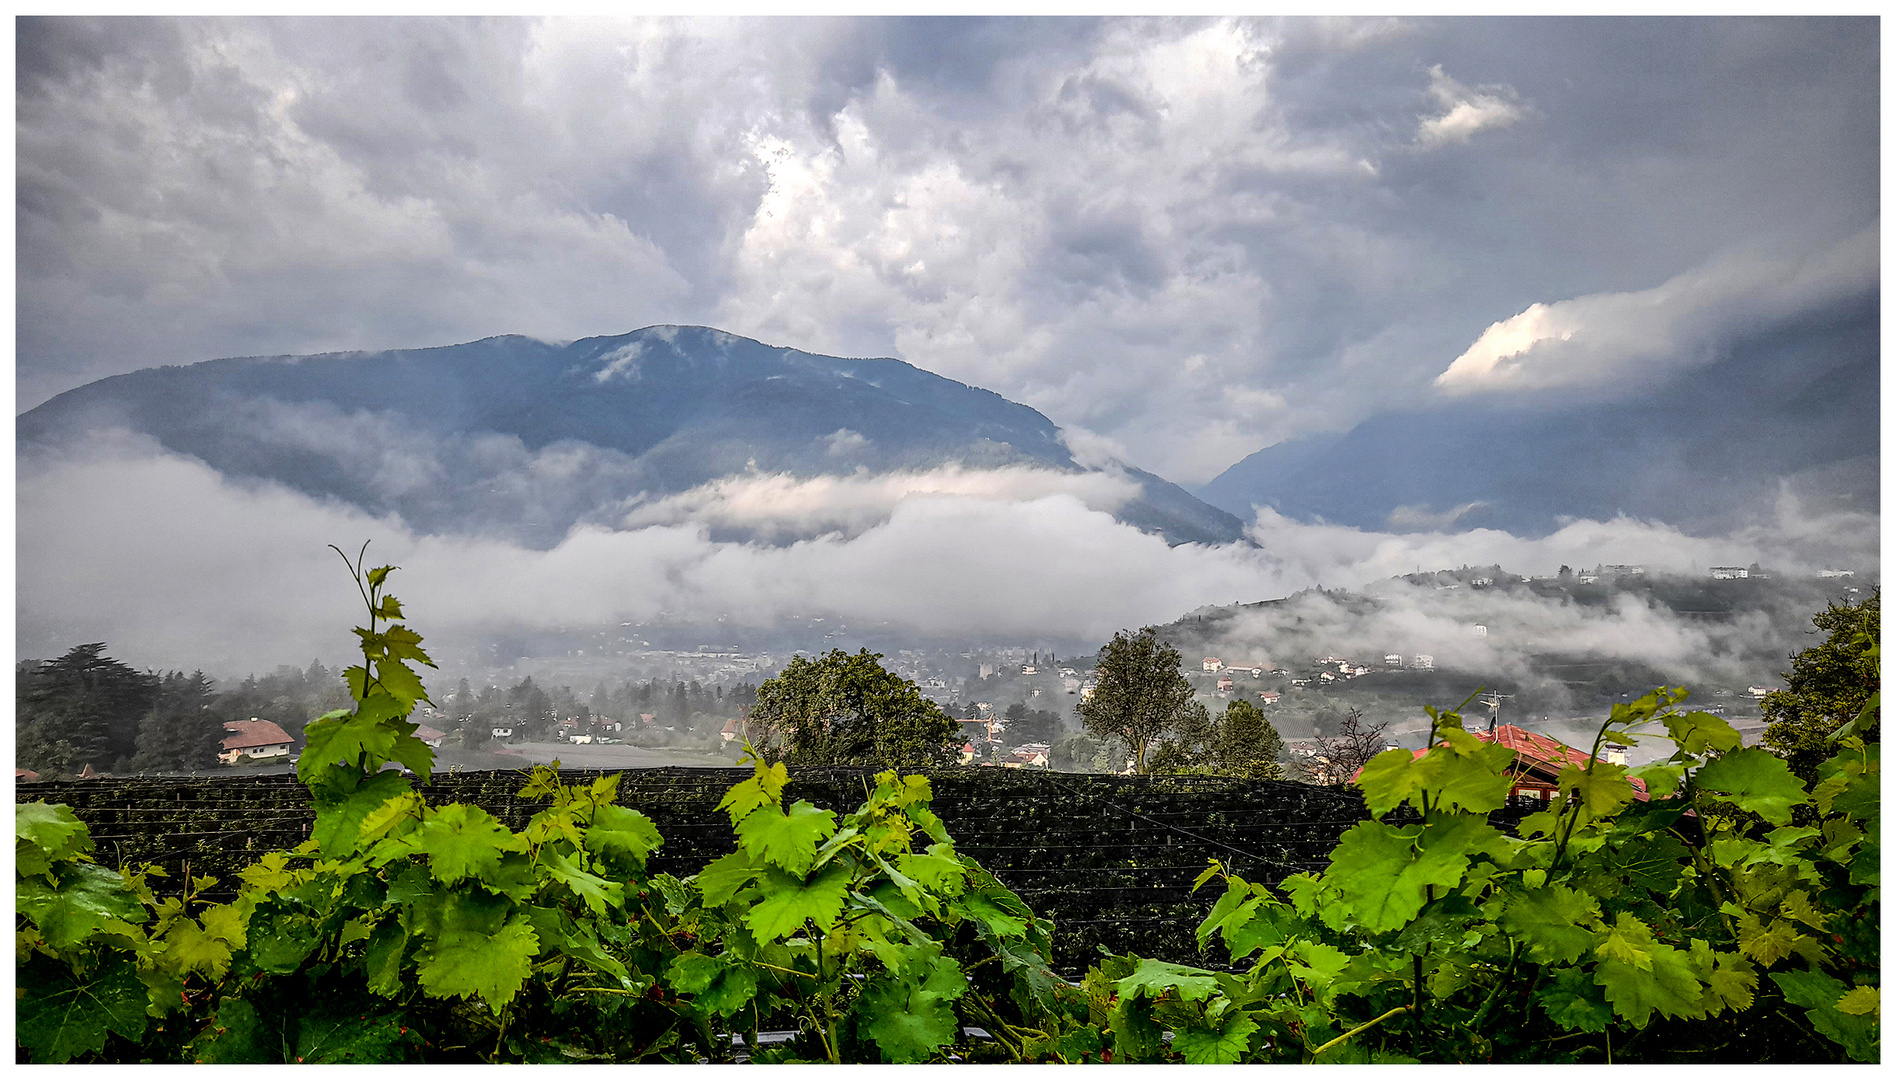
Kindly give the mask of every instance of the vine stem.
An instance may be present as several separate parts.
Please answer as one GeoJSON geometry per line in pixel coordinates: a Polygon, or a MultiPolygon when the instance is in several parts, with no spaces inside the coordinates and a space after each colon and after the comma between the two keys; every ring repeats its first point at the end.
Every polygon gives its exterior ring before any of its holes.
{"type": "Polygon", "coordinates": [[[1366,1022],[1325,1043],[1311,1052],[1313,1058],[1342,1043],[1378,1025],[1384,1021],[1411,1010],[1409,1006],[1398,1006],[1373,1019],[1366,1022]]]}

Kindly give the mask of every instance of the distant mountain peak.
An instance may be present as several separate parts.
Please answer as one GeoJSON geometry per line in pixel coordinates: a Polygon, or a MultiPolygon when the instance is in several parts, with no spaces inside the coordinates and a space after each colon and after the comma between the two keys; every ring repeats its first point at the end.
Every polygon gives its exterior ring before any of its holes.
{"type": "MultiPolygon", "coordinates": [[[[846,359],[767,344],[710,327],[664,324],[559,344],[519,335],[497,335],[454,346],[287,357],[232,358],[117,375],[62,394],[17,418],[16,435],[20,449],[82,438],[96,427],[126,427],[234,476],[262,478],[379,513],[395,512],[422,531],[497,533],[542,547],[556,543],[577,523],[615,525],[633,500],[680,493],[748,469],[797,477],[1021,465],[1073,474],[1099,471],[1076,463],[1051,420],[1029,407],[892,358],[846,359]]],[[[1115,510],[1120,519],[1176,543],[1241,541],[1242,522],[1152,474],[1126,469],[1140,492],[1115,510]]]]}

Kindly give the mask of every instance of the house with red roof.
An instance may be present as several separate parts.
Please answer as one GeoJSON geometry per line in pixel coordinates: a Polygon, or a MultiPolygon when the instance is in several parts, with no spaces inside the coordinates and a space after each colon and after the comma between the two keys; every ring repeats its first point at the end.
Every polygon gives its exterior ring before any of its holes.
{"type": "Polygon", "coordinates": [[[222,752],[217,756],[223,764],[235,764],[242,756],[254,759],[287,758],[294,744],[294,739],[274,722],[253,718],[247,721],[226,721],[224,727],[229,734],[222,742],[222,752]]]}
{"type": "MultiPolygon", "coordinates": [[[[1558,774],[1569,765],[1584,769],[1592,759],[1587,752],[1568,746],[1548,736],[1528,731],[1512,724],[1502,724],[1492,732],[1479,730],[1468,732],[1481,741],[1495,743],[1514,751],[1515,759],[1511,768],[1515,781],[1509,791],[1510,800],[1537,800],[1545,805],[1558,790],[1558,774]]],[[[1631,778],[1635,800],[1647,801],[1649,796],[1642,781],[1631,778]]],[[[1427,750],[1414,750],[1413,755],[1419,759],[1427,750]]]]}
{"type": "Polygon", "coordinates": [[[434,728],[425,724],[418,724],[414,735],[428,746],[437,748],[441,746],[447,736],[446,732],[434,728]]]}

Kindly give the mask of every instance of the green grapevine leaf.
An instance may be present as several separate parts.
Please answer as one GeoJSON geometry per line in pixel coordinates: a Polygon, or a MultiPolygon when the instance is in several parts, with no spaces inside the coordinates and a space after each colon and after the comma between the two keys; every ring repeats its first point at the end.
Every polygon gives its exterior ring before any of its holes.
{"type": "Polygon", "coordinates": [[[1880,1056],[1875,1020],[1871,1015],[1845,1013],[1838,1008],[1850,988],[1838,980],[1820,971],[1806,970],[1770,973],[1770,977],[1777,983],[1790,1003],[1804,1008],[1813,1028],[1839,1046],[1855,1061],[1876,1062],[1880,1056]]]}
{"type": "Polygon", "coordinates": [[[408,780],[398,771],[379,772],[362,780],[353,791],[338,796],[323,792],[313,794],[317,818],[309,834],[326,856],[340,856],[353,852],[361,841],[364,821],[391,801],[412,793],[408,780]]]}
{"type": "Polygon", "coordinates": [[[1665,713],[1661,718],[1680,751],[1697,756],[1709,752],[1722,754],[1739,746],[1741,741],[1739,734],[1728,722],[1717,716],[1701,711],[1692,711],[1683,713],[1665,713]]]}
{"type": "Polygon", "coordinates": [[[396,660],[377,660],[375,664],[377,682],[382,689],[403,705],[402,714],[405,715],[412,710],[417,701],[431,701],[418,675],[404,663],[396,660]]]}
{"type": "Polygon", "coordinates": [[[294,1060],[307,1064],[365,1064],[406,1062],[420,1041],[419,1032],[411,1032],[399,1014],[390,1015],[327,1011],[302,1015],[298,1018],[294,1060]]]}
{"type": "Polygon", "coordinates": [[[526,843],[479,807],[457,803],[440,808],[423,822],[414,842],[418,850],[429,857],[431,871],[439,881],[451,885],[471,877],[481,877],[497,869],[504,853],[525,851],[526,843]]]}
{"type": "Polygon", "coordinates": [[[210,934],[196,921],[186,917],[173,923],[164,937],[166,961],[180,972],[198,971],[214,981],[221,980],[229,969],[232,953],[229,943],[210,934]]]}
{"type": "Polygon", "coordinates": [[[1357,781],[1372,814],[1378,818],[1404,801],[1420,809],[1425,796],[1431,810],[1487,812],[1504,805],[1511,782],[1507,769],[1514,761],[1514,753],[1505,747],[1483,741],[1451,725],[1438,732],[1442,741],[1417,758],[1408,750],[1384,751],[1364,766],[1357,781]]]}
{"type": "Polygon", "coordinates": [[[826,932],[833,927],[844,906],[851,871],[834,863],[807,882],[782,871],[773,869],[769,872],[763,896],[744,917],[744,922],[761,941],[768,942],[790,935],[800,928],[806,919],[815,923],[819,929],[826,932]]]}
{"type": "Polygon", "coordinates": [[[221,997],[211,1027],[197,1042],[198,1062],[214,1064],[280,1064],[284,1062],[282,1050],[285,1039],[279,1026],[268,1025],[250,1001],[234,997],[221,997]]]}
{"type": "Polygon", "coordinates": [[[361,700],[356,713],[331,714],[308,725],[304,733],[306,746],[297,763],[298,776],[307,784],[325,767],[340,764],[353,767],[365,759],[371,768],[391,759],[396,733],[385,721],[406,715],[409,710],[387,694],[377,693],[361,700]]]}
{"type": "Polygon", "coordinates": [[[1838,1000],[1836,1006],[1839,1012],[1853,1016],[1877,1016],[1880,1012],[1880,993],[1877,987],[1865,985],[1859,985],[1844,993],[1838,1000]]]}
{"type": "Polygon", "coordinates": [[[1614,876],[1623,879],[1632,888],[1649,890],[1662,896],[1669,895],[1676,886],[1684,870],[1691,862],[1691,853],[1677,838],[1668,833],[1643,835],[1612,844],[1599,852],[1599,864],[1614,876]]]}
{"type": "Polygon", "coordinates": [[[967,991],[967,978],[955,961],[942,955],[938,944],[930,943],[902,965],[905,978],[882,977],[870,980],[854,1010],[861,1031],[876,1043],[885,1061],[908,1063],[928,1060],[939,1048],[953,1041],[960,1031],[949,1003],[967,991]]]}
{"type": "Polygon", "coordinates": [[[1709,1004],[1741,1013],[1752,1005],[1757,981],[1757,972],[1742,955],[1713,951],[1709,943],[1701,939],[1694,939],[1691,944],[1691,957],[1701,979],[1705,983],[1709,1004]]]}
{"type": "Polygon", "coordinates": [[[951,844],[939,843],[930,846],[924,854],[901,853],[896,856],[895,864],[902,874],[910,878],[930,892],[949,897],[957,896],[966,888],[967,869],[956,854],[951,844]]]}
{"type": "Polygon", "coordinates": [[[615,978],[627,989],[632,985],[628,969],[608,952],[596,933],[592,920],[578,921],[556,908],[533,906],[527,909],[527,917],[544,952],[554,950],[577,959],[597,971],[615,978]]]}
{"type": "Polygon", "coordinates": [[[16,872],[20,874],[41,874],[47,872],[53,862],[68,860],[93,849],[93,844],[86,826],[64,805],[49,805],[42,801],[16,805],[16,872]]]}
{"type": "Polygon", "coordinates": [[[1597,760],[1586,768],[1571,764],[1563,768],[1556,780],[1560,791],[1569,793],[1577,801],[1583,820],[1595,820],[1609,816],[1634,801],[1634,790],[1627,777],[1628,769],[1624,766],[1597,760]]]}
{"type": "Polygon", "coordinates": [[[642,869],[648,856],[664,843],[655,824],[641,812],[610,804],[599,806],[584,835],[584,848],[598,854],[628,858],[642,869]]]}
{"type": "Polygon", "coordinates": [[[1323,880],[1337,888],[1355,921],[1373,934],[1396,929],[1413,919],[1426,902],[1428,886],[1453,887],[1461,882],[1471,855],[1505,846],[1502,836],[1481,820],[1469,818],[1451,818],[1446,821],[1397,828],[1381,822],[1361,822],[1341,836],[1323,880]]]}
{"type": "Polygon", "coordinates": [[[1014,893],[997,885],[984,885],[965,892],[955,900],[950,909],[963,917],[971,919],[984,926],[999,939],[1017,939],[1026,937],[1031,912],[1014,893]]]}
{"type": "Polygon", "coordinates": [[[434,662],[419,646],[422,639],[421,635],[406,627],[397,625],[390,627],[383,636],[386,655],[397,660],[412,660],[431,667],[435,666],[434,662]]]}
{"type": "Polygon", "coordinates": [[[1700,768],[1694,777],[1700,788],[1725,796],[1741,809],[1756,813],[1775,825],[1788,825],[1791,819],[1790,808],[1810,801],[1802,782],[1792,774],[1785,760],[1760,748],[1744,748],[1732,752],[1700,768]]]}
{"type": "Polygon", "coordinates": [[[799,877],[810,869],[818,844],[835,830],[835,813],[819,809],[807,801],[799,801],[786,811],[770,806],[760,807],[735,825],[738,842],[754,858],[782,868],[799,877]]]}
{"type": "Polygon", "coordinates": [[[371,931],[364,955],[364,967],[369,991],[393,999],[402,993],[404,986],[401,976],[403,959],[410,941],[408,933],[398,920],[391,919],[380,923],[371,931]]]}
{"type": "Polygon", "coordinates": [[[873,982],[865,990],[858,1004],[859,1013],[869,1018],[863,1026],[864,1034],[877,1045],[884,1061],[894,1063],[914,1063],[926,1061],[941,1047],[952,1042],[959,1031],[952,1008],[938,997],[917,991],[909,984],[884,979],[873,982]]]}
{"type": "Polygon", "coordinates": [[[1743,955],[1767,967],[1792,954],[1801,936],[1792,924],[1782,919],[1773,919],[1767,924],[1750,912],[1741,912],[1735,924],[1736,940],[1743,955]]]}
{"type": "Polygon", "coordinates": [[[1600,923],[1600,906],[1595,896],[1556,883],[1506,896],[1506,906],[1496,922],[1525,945],[1530,959],[1543,963],[1570,963],[1594,948],[1600,923]]]}
{"type": "Polygon", "coordinates": [[[36,1062],[60,1063],[103,1050],[108,1031],[135,1042],[143,1036],[147,1018],[147,991],[138,979],[133,963],[122,957],[110,954],[91,975],[77,976],[67,965],[37,954],[16,968],[16,1038],[36,1062]]]}
{"type": "Polygon", "coordinates": [[[368,584],[371,589],[381,586],[389,574],[400,567],[393,565],[386,565],[369,570],[366,575],[368,584]]]}
{"type": "Polygon", "coordinates": [[[753,758],[755,766],[754,776],[733,786],[720,801],[717,808],[728,812],[733,826],[737,825],[752,812],[762,807],[780,805],[781,794],[789,779],[786,767],[781,763],[767,766],[760,758],[753,758]]]}
{"type": "Polygon", "coordinates": [[[1157,960],[1141,959],[1133,972],[1117,982],[1117,991],[1122,997],[1144,995],[1155,998],[1163,996],[1168,990],[1175,991],[1180,1000],[1192,1001],[1205,999],[1218,988],[1215,973],[1157,960]]]}
{"type": "Polygon", "coordinates": [[[1556,968],[1551,970],[1551,980],[1544,983],[1535,996],[1548,1018],[1566,1030],[1596,1033],[1605,1031],[1612,1019],[1613,1011],[1598,987],[1583,970],[1574,968],[1556,968]]]}
{"type": "Polygon", "coordinates": [[[1705,1015],[1702,987],[1687,954],[1653,939],[1647,925],[1628,913],[1621,913],[1613,926],[1609,928],[1594,953],[1600,958],[1593,977],[1618,1015],[1636,1027],[1644,1027],[1655,1010],[1668,1017],[1696,1018],[1705,1015]]]}
{"type": "Polygon", "coordinates": [[[423,989],[433,997],[478,997],[496,1012],[517,994],[530,972],[531,958],[539,952],[539,942],[528,920],[517,915],[491,935],[475,929],[446,925],[422,952],[418,972],[423,989]]]}
{"type": "Polygon", "coordinates": [[[247,938],[250,961],[259,969],[272,974],[286,974],[296,971],[320,942],[320,927],[316,919],[285,902],[268,900],[257,905],[250,917],[247,938]]]}
{"type": "Polygon", "coordinates": [[[693,882],[703,896],[706,907],[718,907],[728,902],[742,890],[763,875],[765,868],[759,865],[746,852],[739,850],[727,854],[713,861],[695,875],[693,882]]]}
{"type": "Polygon", "coordinates": [[[1190,1029],[1178,1032],[1171,1043],[1172,1049],[1182,1054],[1186,1064],[1232,1064],[1241,1061],[1248,1051],[1250,1038],[1258,1029],[1258,1024],[1240,1011],[1232,1011],[1221,1018],[1221,1026],[1206,1030],[1190,1029]]]}
{"type": "Polygon", "coordinates": [[[16,909],[35,925],[48,945],[58,950],[84,945],[94,934],[128,923],[145,922],[149,916],[145,907],[121,873],[87,862],[57,864],[51,871],[56,883],[50,886],[40,877],[16,881],[16,909]]]}
{"type": "Polygon", "coordinates": [[[595,913],[603,914],[624,905],[624,884],[608,881],[575,865],[563,855],[549,847],[539,853],[539,864],[551,879],[568,887],[595,913]]]}
{"type": "Polygon", "coordinates": [[[712,957],[697,953],[683,953],[673,959],[666,971],[666,979],[676,992],[693,995],[693,1004],[717,1016],[730,1016],[750,1005],[756,999],[757,983],[755,969],[728,957],[712,957]]]}

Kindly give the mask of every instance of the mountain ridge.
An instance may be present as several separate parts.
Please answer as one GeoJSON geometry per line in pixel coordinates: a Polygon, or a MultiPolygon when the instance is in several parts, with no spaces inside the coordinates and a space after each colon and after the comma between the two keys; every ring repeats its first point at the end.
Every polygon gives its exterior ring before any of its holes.
{"type": "MultiPolygon", "coordinates": [[[[507,489],[536,517],[512,533],[541,547],[555,543],[577,522],[608,520],[610,508],[635,495],[674,494],[727,475],[762,469],[806,476],[927,469],[951,463],[977,468],[1028,465],[1074,474],[1100,471],[1075,462],[1052,421],[1030,407],[894,358],[841,358],[775,346],[708,327],[659,325],[559,344],[514,334],[417,349],[222,358],[115,375],[62,393],[15,418],[17,447],[51,445],[102,427],[127,427],[228,474],[275,479],[312,495],[340,498],[374,512],[396,511],[424,530],[505,523],[502,506],[482,516],[478,488],[507,489]]],[[[1117,510],[1120,519],[1177,543],[1226,543],[1242,539],[1242,522],[1148,471],[1122,467],[1139,493],[1117,510]]]]}

